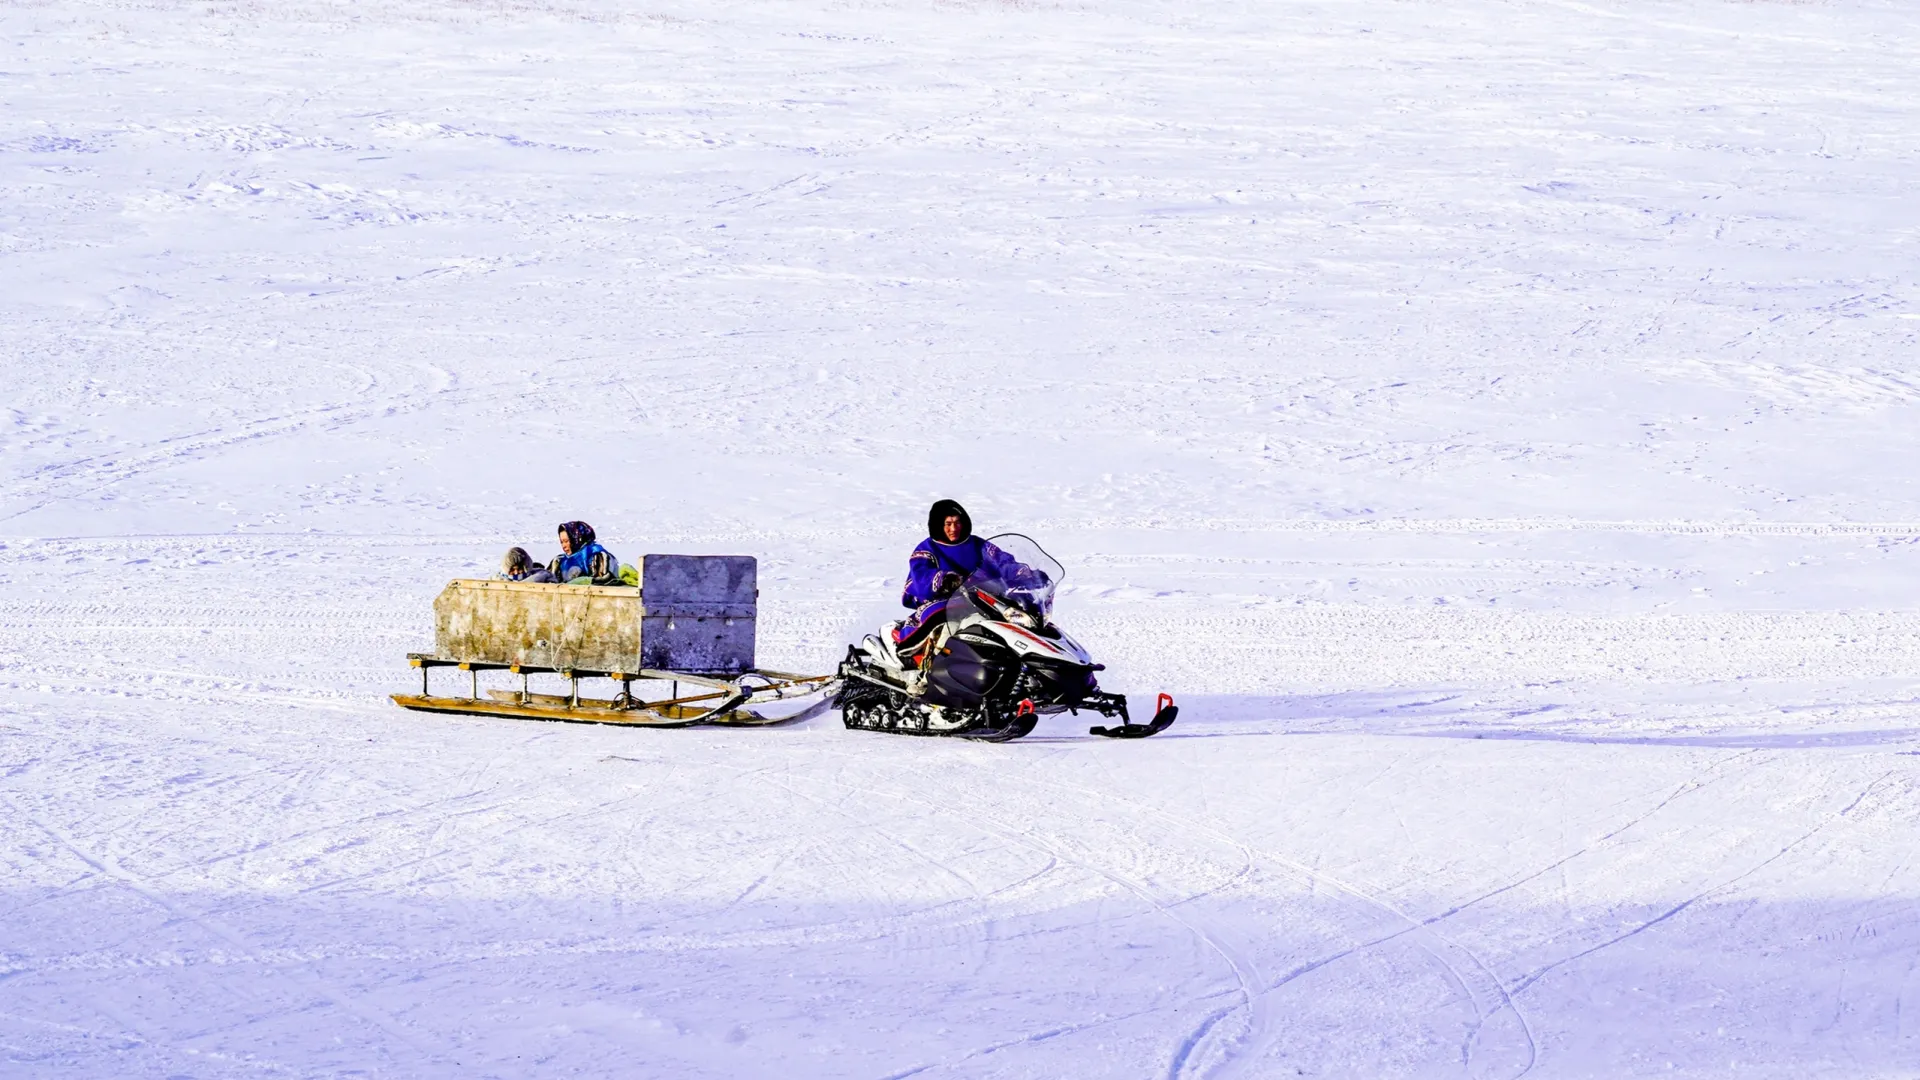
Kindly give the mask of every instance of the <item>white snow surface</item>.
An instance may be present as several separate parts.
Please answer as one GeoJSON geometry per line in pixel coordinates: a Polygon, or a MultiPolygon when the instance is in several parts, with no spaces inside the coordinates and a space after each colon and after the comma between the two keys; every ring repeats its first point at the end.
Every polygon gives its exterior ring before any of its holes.
{"type": "Polygon", "coordinates": [[[1920,1077],[1920,12],[1908,3],[1693,0],[983,3],[57,0],[0,7],[0,1074],[10,1077],[1338,1077],[1920,1077]],[[929,501],[961,498],[984,532],[1027,531],[1070,568],[1057,615],[1105,663],[1108,688],[1181,700],[1181,722],[1148,742],[1100,741],[1066,716],[1005,747],[847,732],[834,715],[771,729],[640,730],[414,714],[393,707],[446,578],[487,574],[510,543],[550,556],[555,522],[586,518],[615,552],[735,552],[760,558],[762,663],[819,671],[891,608],[929,501]]]}

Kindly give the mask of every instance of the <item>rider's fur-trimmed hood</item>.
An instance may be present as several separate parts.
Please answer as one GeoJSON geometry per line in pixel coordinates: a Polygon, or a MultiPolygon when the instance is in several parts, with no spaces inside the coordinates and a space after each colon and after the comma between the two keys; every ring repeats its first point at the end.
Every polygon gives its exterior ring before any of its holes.
{"type": "Polygon", "coordinates": [[[962,534],[956,543],[966,541],[972,534],[971,520],[966,510],[957,501],[949,499],[940,499],[933,504],[929,512],[927,529],[929,538],[943,544],[949,543],[944,536],[943,528],[945,517],[957,515],[960,519],[962,534]]]}

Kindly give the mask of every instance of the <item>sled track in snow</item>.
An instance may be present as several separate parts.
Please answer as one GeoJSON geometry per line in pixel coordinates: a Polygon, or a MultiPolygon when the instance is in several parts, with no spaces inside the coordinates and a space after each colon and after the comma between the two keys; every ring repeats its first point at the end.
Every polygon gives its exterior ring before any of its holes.
{"type": "MultiPolygon", "coordinates": [[[[617,387],[631,397],[623,382],[590,365],[536,376],[532,385],[465,387],[450,372],[426,362],[404,365],[410,376],[426,370],[432,376],[408,392],[390,393],[367,400],[365,393],[385,384],[367,369],[354,367],[365,383],[354,397],[318,403],[272,415],[252,417],[198,431],[186,432],[117,450],[107,450],[37,468],[0,484],[0,525],[64,500],[81,498],[181,464],[213,458],[259,442],[284,438],[317,429],[332,433],[374,420],[405,416],[437,408],[477,409],[509,405],[508,412],[534,411],[543,396],[617,387]]],[[[705,349],[619,359],[645,366],[703,359],[718,355],[717,350],[705,349]]],[[[714,407],[694,391],[674,388],[664,391],[655,408],[714,407]]],[[[728,397],[731,406],[779,394],[779,386],[763,384],[734,390],[728,397]]],[[[605,357],[575,357],[550,362],[557,365],[605,357]]]]}
{"type": "Polygon", "coordinates": [[[1595,679],[1618,682],[1679,682],[1748,678],[1899,677],[1920,668],[1920,614],[1905,612],[1743,612],[1602,616],[1337,605],[1241,614],[1189,614],[1172,605],[1152,614],[1121,610],[1082,620],[1075,630],[1111,668],[1143,681],[1178,686],[1191,683],[1221,643],[1231,643],[1241,660],[1238,678],[1213,673],[1209,688],[1214,693],[1271,693],[1275,683],[1293,689],[1426,686],[1595,679]]]}
{"type": "MultiPolygon", "coordinates": [[[[975,831],[984,831],[1009,845],[1028,848],[1047,859],[1042,870],[1012,885],[987,894],[969,880],[977,904],[999,901],[1001,908],[935,924],[945,928],[988,923],[1003,918],[1074,906],[1092,897],[1078,893],[1056,894],[1040,905],[1003,906],[1008,893],[1030,891],[1061,866],[1070,866],[1122,890],[1193,935],[1233,973],[1241,1005],[1213,1011],[1207,1025],[1253,1001],[1255,976],[1247,959],[1229,943],[1177,909],[1232,886],[1251,869],[1247,864],[1200,892],[1173,899],[1163,898],[1144,882],[1070,852],[1060,840],[973,806],[956,816],[955,806],[904,791],[850,780],[838,775],[774,781],[779,787],[842,815],[851,813],[838,803],[799,790],[806,783],[918,806],[938,818],[975,831]]],[[[958,1060],[928,1063],[890,1074],[891,1080],[899,1080],[938,1068],[948,1068],[1018,1046],[1128,1020],[1153,1011],[1146,1011],[1043,1030],[975,1049],[958,1060]]],[[[890,936],[917,926],[931,911],[923,911],[907,917],[892,916],[874,929],[873,936],[890,936]]],[[[1195,1040],[1190,1039],[1168,1072],[1172,1078],[1186,1075],[1183,1063],[1195,1040]]],[[[757,771],[705,761],[703,766],[729,770],[744,777],[757,771]]],[[[917,780],[936,782],[940,779],[926,769],[914,769],[917,780]]]]}
{"type": "Polygon", "coordinates": [[[1808,829],[1762,859],[1666,908],[1653,917],[1637,923],[1624,932],[1534,969],[1515,982],[1514,993],[1524,991],[1553,971],[1633,938],[1677,916],[1712,896],[1723,893],[1782,859],[1833,825],[1846,819],[1865,801],[1897,774],[1889,770],[1868,783],[1843,807],[1823,816],[1808,829]]]}
{"type": "MultiPolygon", "coordinates": [[[[1251,864],[1244,865],[1226,880],[1198,893],[1178,898],[1162,898],[1143,881],[1070,852],[1058,838],[1049,839],[1030,826],[1023,826],[991,812],[985,812],[971,807],[964,820],[969,827],[987,830],[1005,842],[1038,850],[1053,860],[1066,863],[1098,877],[1127,892],[1195,937],[1225,965],[1233,976],[1240,1005],[1213,1010],[1197,1032],[1182,1043],[1167,1071],[1170,1080],[1185,1076],[1186,1062],[1199,1038],[1219,1020],[1239,1008],[1251,1007],[1257,975],[1244,955],[1201,922],[1188,917],[1175,909],[1228,887],[1247,873],[1251,864]]],[[[939,814],[946,808],[941,804],[907,792],[868,786],[857,787],[836,779],[833,783],[879,797],[917,804],[939,814]]],[[[1033,1038],[1029,1038],[983,1049],[962,1060],[971,1060],[1033,1038]]],[[[913,770],[922,782],[937,779],[925,768],[913,770]]]]}
{"type": "MultiPolygon", "coordinates": [[[[1478,1017],[1462,1050],[1462,1064],[1471,1069],[1473,1044],[1487,1020],[1502,1010],[1512,1015],[1519,1029],[1525,1060],[1511,1077],[1517,1078],[1531,1070],[1537,1059],[1537,1045],[1530,1026],[1501,980],[1480,955],[1431,929],[1444,915],[1421,920],[1384,899],[1377,888],[1359,886],[1294,859],[1249,845],[1227,833],[1220,825],[1118,795],[1081,786],[1028,778],[1028,783],[1084,795],[1100,803],[1128,805],[1145,817],[1158,818],[1193,832],[1205,833],[1242,851],[1248,870],[1261,861],[1280,867],[1301,880],[1325,887],[1368,911],[1383,914],[1403,927],[1294,967],[1274,977],[1258,976],[1240,1006],[1248,1012],[1245,1050],[1237,1053],[1223,1047],[1221,1062],[1198,1075],[1210,1077],[1241,1077],[1270,1042],[1280,1019],[1272,1014],[1273,992],[1304,975],[1410,935],[1421,938],[1421,950],[1445,971],[1447,980],[1465,997],[1478,1017]],[[1459,955],[1478,973],[1473,977],[1462,974],[1461,967],[1446,957],[1449,952],[1459,955]],[[1490,1009],[1481,1005],[1482,994],[1495,1000],[1490,1009]]],[[[1230,1010],[1208,1016],[1185,1041],[1169,1066],[1168,1080],[1181,1080],[1199,1061],[1197,1053],[1230,1010]]]]}
{"type": "MultiPolygon", "coordinates": [[[[175,918],[191,923],[240,952],[252,955],[255,949],[242,935],[215,919],[183,904],[110,858],[89,852],[64,831],[45,823],[6,799],[14,820],[29,822],[102,876],[172,914],[175,918]]],[[[464,1067],[453,1049],[408,1029],[384,1011],[306,968],[275,968],[284,979],[307,986],[326,1005],[336,1006],[425,1058],[464,1067]]]]}
{"type": "MultiPolygon", "coordinates": [[[[1782,674],[1781,662],[1803,661],[1814,668],[1793,675],[1819,675],[1818,665],[1832,665],[1842,673],[1855,669],[1909,671],[1920,654],[1920,612],[1818,612],[1771,611],[1601,615],[1395,607],[1354,604],[1219,614],[1196,613],[1179,605],[1110,605],[1083,614],[1074,628],[1086,637],[1116,639],[1103,649],[1125,648],[1128,640],[1151,640],[1158,654],[1181,655],[1188,648],[1210,648],[1227,641],[1294,664],[1265,671],[1264,686],[1312,664],[1312,651],[1338,647],[1350,661],[1358,648],[1382,655],[1403,654],[1397,669],[1362,669],[1366,678],[1349,673],[1343,685],[1441,680],[1457,670],[1502,661],[1534,667],[1558,656],[1561,677],[1591,673],[1661,678],[1667,672],[1718,671],[1782,674]],[[1416,674],[1409,661],[1436,672],[1416,674]],[[1411,644],[1423,655],[1404,656],[1411,644]],[[1689,656],[1671,656],[1683,644],[1689,656]]],[[[152,602],[135,593],[111,602],[25,601],[0,614],[0,633],[94,635],[210,630],[225,633],[323,633],[338,639],[371,634],[386,640],[418,635],[426,620],[417,603],[370,592],[357,603],[314,604],[241,585],[203,603],[182,602],[174,596],[152,602]]],[[[786,619],[835,626],[850,621],[838,608],[788,602],[786,619]]]]}
{"type": "Polygon", "coordinates": [[[1784,522],[1665,519],[1487,518],[1386,518],[1314,519],[1198,518],[1173,520],[1147,519],[1081,519],[1035,522],[1030,526],[1035,532],[1098,529],[1186,530],[1255,534],[1414,535],[1469,535],[1559,533],[1610,533],[1658,536],[1722,537],[1795,537],[1818,538],[1863,537],[1920,538],[1920,522],[1784,522]]]}
{"type": "MultiPolygon", "coordinates": [[[[1536,1051],[1529,1027],[1498,979],[1479,956],[1428,928],[1434,920],[1422,922],[1372,893],[1290,859],[1254,849],[1211,824],[1109,793],[1022,776],[1020,782],[1085,797],[1100,806],[1120,805],[1183,827],[1184,834],[1207,834],[1213,844],[1240,852],[1241,864],[1201,890],[1168,898],[1146,881],[1068,850],[1066,842],[1004,815],[971,807],[959,821],[967,828],[986,830],[1004,842],[1046,853],[1052,863],[1068,864],[1112,884],[1195,937],[1234,977],[1236,1002],[1207,1010],[1201,1021],[1179,1042],[1165,1069],[1168,1080],[1197,1076],[1226,1077],[1242,1075],[1276,1035],[1279,1018],[1268,1005],[1275,990],[1312,971],[1393,942],[1410,934],[1425,938],[1420,950],[1430,956],[1479,1018],[1463,1051],[1463,1063],[1471,1062],[1471,1042],[1492,1013],[1506,1009],[1515,1017],[1524,1046],[1524,1064],[1510,1076],[1521,1076],[1532,1067],[1536,1051]],[[1366,912],[1384,914],[1403,926],[1270,978],[1237,946],[1193,910],[1205,899],[1222,894],[1246,878],[1260,861],[1283,867],[1294,876],[1329,888],[1366,912]],[[1235,1014],[1243,1014],[1244,1031],[1219,1050],[1210,1064],[1205,1049],[1216,1038],[1219,1025],[1235,1014]],[[1479,973],[1469,979],[1444,953],[1463,955],[1479,973]],[[1496,999],[1491,1012],[1480,1004],[1482,994],[1496,999]]],[[[925,1064],[889,1076],[902,1079],[938,1068],[950,1068],[1020,1045],[1126,1019],[1114,1017],[1088,1024],[1044,1031],[982,1047],[957,1060],[925,1064]]],[[[918,806],[938,815],[952,815],[952,806],[913,792],[833,777],[806,781],[918,806]]],[[[937,789],[945,777],[923,767],[914,767],[915,787],[937,789]]],[[[1164,845],[1167,835],[1156,833],[1155,845],[1164,845]]],[[[1031,820],[1044,820],[1038,809],[1031,820]]]]}
{"type": "MultiPolygon", "coordinates": [[[[1820,539],[1879,538],[1907,542],[1920,540],[1920,522],[1775,522],[1664,520],[1366,518],[1362,519],[1123,519],[1079,518],[1055,520],[1037,519],[1023,526],[1032,532],[1048,534],[1127,530],[1177,533],[1294,534],[1429,536],[1578,533],[1710,538],[1765,537],[1820,539]]],[[[513,535],[497,533],[419,535],[337,532],[295,532],[263,528],[237,532],[18,537],[44,544],[71,545],[73,550],[137,551],[176,548],[196,543],[227,544],[247,540],[306,550],[356,550],[372,547],[433,547],[487,545],[513,541],[513,535]]],[[[892,525],[802,526],[782,530],[726,529],[681,532],[665,521],[649,531],[649,535],[730,543],[761,543],[780,539],[816,542],[898,536],[892,525]]],[[[13,482],[16,487],[68,482],[101,486],[124,479],[115,470],[151,471],[135,462],[121,463],[119,457],[143,458],[138,450],[107,461],[89,460],[43,470],[13,482]]],[[[162,444],[205,438],[223,444],[244,442],[274,434],[312,423],[314,419],[261,420],[240,430],[219,429],[197,436],[178,436],[162,444]],[[271,430],[256,434],[255,425],[267,425],[271,430]]],[[[1216,561],[1215,555],[1154,555],[1134,552],[1122,556],[1090,555],[1094,564],[1115,558],[1158,563],[1216,561]]],[[[344,403],[310,409],[313,418],[326,419],[355,407],[344,403]]],[[[144,452],[161,465],[185,456],[190,450],[144,452]]],[[[1505,556],[1453,561],[1474,565],[1528,562],[1505,556]]],[[[359,409],[352,416],[388,415],[387,410],[359,409]]],[[[1,491],[0,497],[28,497],[1,491]]],[[[431,407],[431,400],[413,408],[431,407]]]]}

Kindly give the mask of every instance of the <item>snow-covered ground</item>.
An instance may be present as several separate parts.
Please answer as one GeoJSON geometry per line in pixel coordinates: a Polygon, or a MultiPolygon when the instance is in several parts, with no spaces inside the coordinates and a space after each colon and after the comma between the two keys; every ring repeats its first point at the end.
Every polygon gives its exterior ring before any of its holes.
{"type": "Polygon", "coordinates": [[[54,1],[0,7],[0,1075],[38,1077],[1247,1077],[1920,1076],[1920,12],[1903,2],[1739,3],[1720,0],[976,3],[54,1]],[[446,578],[487,572],[511,542],[547,557],[558,520],[589,519],[616,552],[730,552],[761,558],[763,662],[819,670],[888,610],[931,498],[960,497],[985,531],[1030,531],[1070,567],[1059,615],[1109,665],[1112,688],[1181,698],[1180,725],[1147,743],[1095,741],[1065,717],[1007,747],[852,734],[833,715],[781,729],[646,731],[418,715],[390,706],[446,578]]]}

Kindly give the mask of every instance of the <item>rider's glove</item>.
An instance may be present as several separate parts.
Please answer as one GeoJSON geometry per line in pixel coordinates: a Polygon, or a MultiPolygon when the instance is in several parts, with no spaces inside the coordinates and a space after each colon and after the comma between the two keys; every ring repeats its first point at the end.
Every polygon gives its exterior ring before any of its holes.
{"type": "Polygon", "coordinates": [[[935,580],[933,592],[936,597],[948,597],[961,586],[962,580],[959,574],[952,572],[944,572],[935,580]]]}

